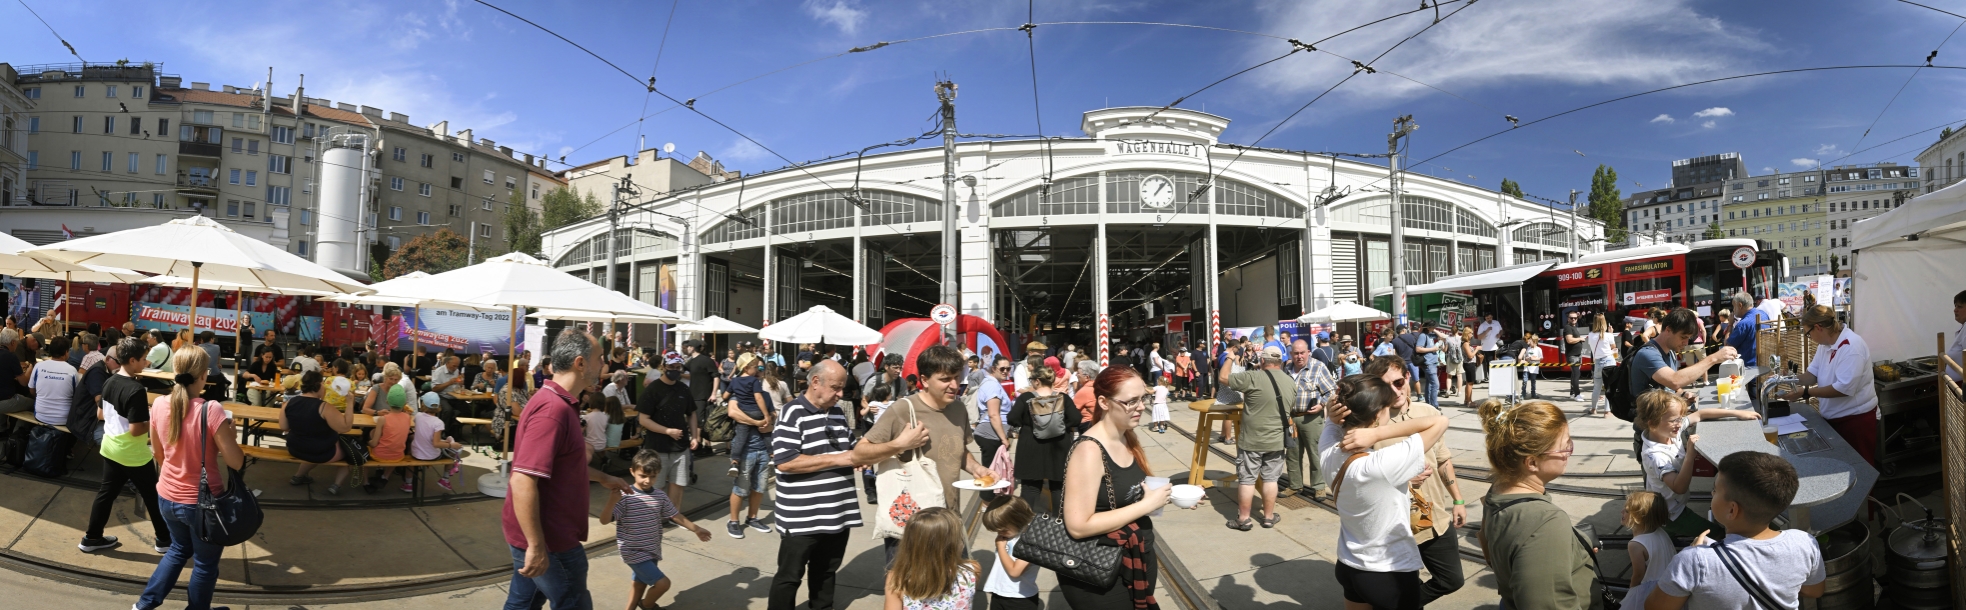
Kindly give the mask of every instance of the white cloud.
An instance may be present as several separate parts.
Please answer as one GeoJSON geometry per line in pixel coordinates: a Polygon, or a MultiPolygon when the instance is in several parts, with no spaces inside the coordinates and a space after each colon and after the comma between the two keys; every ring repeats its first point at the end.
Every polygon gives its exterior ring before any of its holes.
{"type": "Polygon", "coordinates": [[[1815,149],[1814,154],[1818,156],[1825,157],[1841,156],[1842,152],[1839,145],[1835,144],[1822,144],[1815,149]]]}
{"type": "Polygon", "coordinates": [[[727,148],[715,156],[721,160],[728,162],[736,161],[747,162],[753,162],[762,161],[774,158],[768,151],[746,139],[738,138],[731,143],[727,148]]]}
{"type": "Polygon", "coordinates": [[[1702,123],[1702,127],[1708,129],[1712,129],[1716,127],[1716,121],[1709,120],[1702,123]]]}
{"type": "Polygon", "coordinates": [[[1777,169],[1771,166],[1765,166],[1763,169],[1765,173],[1777,173],[1778,171],[1777,169]]]}
{"type": "MultiPolygon", "coordinates": [[[[1464,95],[1479,87],[1541,88],[1549,84],[1636,87],[1667,85],[1735,71],[1753,63],[1749,55],[1772,48],[1757,39],[1755,30],[1705,14],[1689,0],[1622,2],[1615,0],[1528,0],[1515,2],[1462,5],[1452,17],[1403,45],[1375,66],[1464,95]]],[[[1267,1],[1262,8],[1268,31],[1335,32],[1358,25],[1361,4],[1353,0],[1267,1]]],[[[1347,61],[1322,54],[1277,64],[1249,74],[1252,83],[1280,94],[1316,94],[1353,71],[1347,61]]],[[[1426,11],[1362,29],[1321,45],[1319,49],[1366,61],[1426,26],[1434,17],[1426,11]]],[[[1358,106],[1439,94],[1413,82],[1383,74],[1353,78],[1337,95],[1358,106]]],[[[1250,42],[1246,57],[1258,61],[1276,56],[1276,42],[1250,42]]],[[[1375,2],[1374,14],[1408,8],[1404,3],[1375,2]]]]}
{"type": "Polygon", "coordinates": [[[1723,117],[1732,116],[1736,113],[1730,109],[1725,107],[1712,107],[1696,112],[1693,116],[1697,118],[1723,117]]]}
{"type": "Polygon", "coordinates": [[[834,26],[846,35],[854,35],[869,14],[849,0],[806,0],[803,7],[808,15],[824,23],[834,26]]]}
{"type": "Polygon", "coordinates": [[[1816,159],[1808,158],[1795,158],[1790,160],[1791,164],[1799,168],[1805,169],[1817,166],[1820,162],[1816,159]]]}
{"type": "Polygon", "coordinates": [[[1664,123],[1671,124],[1677,122],[1674,118],[1667,114],[1662,113],[1650,120],[1649,123],[1664,123]]]}

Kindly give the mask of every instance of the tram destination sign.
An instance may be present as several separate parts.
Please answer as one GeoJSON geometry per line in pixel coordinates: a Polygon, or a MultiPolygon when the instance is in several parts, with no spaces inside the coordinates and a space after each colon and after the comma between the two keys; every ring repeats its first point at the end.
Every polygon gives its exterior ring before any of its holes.
{"type": "Polygon", "coordinates": [[[1629,275],[1673,270],[1674,266],[1674,259],[1666,259],[1625,264],[1620,267],[1620,275],[1629,275]]]}

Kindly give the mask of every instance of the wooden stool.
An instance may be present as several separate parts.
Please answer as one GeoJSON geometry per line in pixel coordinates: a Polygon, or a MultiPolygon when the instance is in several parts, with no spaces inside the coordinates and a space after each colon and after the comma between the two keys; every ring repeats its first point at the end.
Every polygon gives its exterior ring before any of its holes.
{"type": "MultiPolygon", "coordinates": [[[[1214,423],[1222,421],[1232,422],[1238,426],[1243,413],[1240,405],[1217,405],[1213,399],[1202,399],[1189,402],[1189,408],[1198,413],[1198,422],[1191,461],[1188,483],[1205,488],[1214,486],[1216,482],[1205,479],[1206,465],[1210,451],[1210,439],[1214,423]]],[[[1225,479],[1233,478],[1233,474],[1225,479]]]]}

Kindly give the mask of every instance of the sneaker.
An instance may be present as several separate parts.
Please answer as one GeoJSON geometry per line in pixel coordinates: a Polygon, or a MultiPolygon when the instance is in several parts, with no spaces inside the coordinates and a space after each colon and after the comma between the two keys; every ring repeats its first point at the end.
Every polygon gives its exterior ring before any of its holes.
{"type": "Polygon", "coordinates": [[[453,462],[446,470],[446,478],[457,475],[461,470],[461,462],[453,462]]]}
{"type": "Polygon", "coordinates": [[[1568,400],[1575,402],[1581,400],[1581,395],[1573,393],[1568,400]]]}
{"type": "Polygon", "coordinates": [[[755,517],[748,519],[745,523],[745,525],[762,533],[769,533],[773,530],[771,527],[755,517]]]}
{"type": "Polygon", "coordinates": [[[159,554],[164,554],[168,552],[170,548],[170,545],[167,544],[163,545],[153,545],[153,549],[159,554]]]}
{"type": "Polygon", "coordinates": [[[85,537],[78,546],[78,549],[83,552],[93,552],[114,547],[119,544],[117,537],[108,535],[98,538],[91,538],[85,537]]]}
{"type": "Polygon", "coordinates": [[[338,485],[331,485],[327,487],[326,492],[327,493],[332,496],[338,496],[342,488],[338,485]]]}
{"type": "Polygon", "coordinates": [[[738,467],[734,465],[727,470],[727,475],[734,478],[739,476],[740,474],[738,467]]]}
{"type": "Polygon", "coordinates": [[[310,477],[302,476],[294,476],[290,478],[289,484],[293,486],[302,486],[310,484],[314,481],[310,477]]]}
{"type": "Polygon", "coordinates": [[[726,531],[731,538],[738,539],[743,539],[745,536],[743,525],[736,521],[729,521],[726,525],[726,531]]]}
{"type": "Polygon", "coordinates": [[[400,488],[401,491],[407,493],[413,493],[415,490],[414,484],[406,481],[400,488]]]}
{"type": "Polygon", "coordinates": [[[453,486],[449,478],[440,478],[437,483],[440,487],[447,491],[453,491],[453,486]]]}

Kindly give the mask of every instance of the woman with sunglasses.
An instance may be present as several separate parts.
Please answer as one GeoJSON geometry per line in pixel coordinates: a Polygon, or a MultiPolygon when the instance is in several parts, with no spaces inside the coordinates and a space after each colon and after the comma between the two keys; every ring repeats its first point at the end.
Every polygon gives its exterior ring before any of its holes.
{"type": "Polygon", "coordinates": [[[1150,475],[1143,449],[1134,432],[1148,406],[1148,387],[1134,368],[1117,366],[1105,368],[1092,383],[1096,406],[1091,425],[1073,446],[1064,477],[1064,500],[1063,515],[1067,532],[1075,539],[1102,538],[1101,544],[1121,547],[1121,572],[1110,584],[1088,583],[1060,573],[1058,580],[1068,606],[1076,610],[1120,610],[1151,606],[1158,570],[1151,514],[1169,503],[1171,484],[1147,489],[1143,480],[1150,475]]]}
{"type": "Polygon", "coordinates": [[[1799,378],[1802,387],[1783,396],[1784,400],[1795,401],[1817,398],[1820,414],[1871,465],[1876,466],[1877,417],[1875,412],[1878,406],[1867,343],[1838,319],[1830,306],[1818,305],[1804,310],[1800,319],[1806,336],[1818,345],[1806,371],[1799,378]]]}
{"type": "Polygon", "coordinates": [[[1394,411],[1403,403],[1403,392],[1377,377],[1362,373],[1339,381],[1337,408],[1330,414],[1338,425],[1326,425],[1319,442],[1321,470],[1332,473],[1331,489],[1342,522],[1335,578],[1342,588],[1346,610],[1418,610],[1423,604],[1419,571],[1425,564],[1410,520],[1411,494],[1410,481],[1425,472],[1430,456],[1448,428],[1446,417],[1436,414],[1393,422],[1394,411]],[[1396,441],[1379,448],[1385,440],[1396,441]]]}
{"type": "MultiPolygon", "coordinates": [[[[988,465],[993,464],[997,454],[1009,441],[1007,422],[1013,401],[1005,391],[1003,382],[1011,377],[1012,364],[1010,360],[1001,356],[996,356],[986,369],[987,378],[982,379],[975,391],[973,399],[978,411],[972,435],[981,455],[981,463],[988,465]]],[[[994,492],[985,492],[985,499],[995,498],[994,492]]],[[[1033,369],[1045,368],[1040,366],[1033,369]]]]}
{"type": "Polygon", "coordinates": [[[1485,513],[1480,538],[1485,559],[1494,575],[1502,606],[1514,610],[1566,610],[1591,607],[1597,572],[1593,552],[1573,529],[1572,517],[1552,502],[1546,491],[1549,483],[1564,474],[1574,448],[1565,416],[1552,402],[1538,400],[1526,401],[1511,407],[1499,399],[1488,398],[1477,409],[1486,435],[1486,450],[1492,472],[1492,486],[1481,502],[1485,513]]]}

